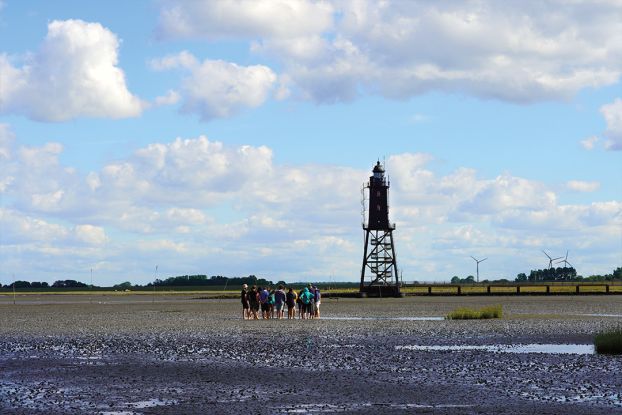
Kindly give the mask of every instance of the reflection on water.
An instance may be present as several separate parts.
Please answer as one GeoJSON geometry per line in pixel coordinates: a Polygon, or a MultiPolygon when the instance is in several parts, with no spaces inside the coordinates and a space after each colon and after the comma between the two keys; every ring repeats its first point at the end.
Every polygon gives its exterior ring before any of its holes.
{"type": "Polygon", "coordinates": [[[343,316],[330,316],[326,317],[322,317],[321,320],[351,320],[355,321],[366,320],[375,321],[382,320],[405,321],[440,321],[444,320],[444,317],[435,316],[417,317],[365,317],[343,316]]]}
{"type": "Polygon", "coordinates": [[[351,403],[331,404],[327,403],[307,404],[297,404],[274,407],[275,412],[282,413],[324,413],[357,412],[363,410],[376,409],[380,411],[384,409],[397,410],[403,411],[404,410],[429,409],[436,409],[445,408],[449,409],[456,408],[469,408],[473,405],[453,404],[441,404],[433,405],[406,403],[391,403],[377,402],[375,403],[351,403]]]}
{"type": "Polygon", "coordinates": [[[497,353],[537,353],[560,354],[594,354],[594,346],[589,344],[518,344],[514,345],[434,345],[430,346],[422,345],[409,345],[395,346],[396,350],[431,351],[471,351],[476,350],[497,353]]]}

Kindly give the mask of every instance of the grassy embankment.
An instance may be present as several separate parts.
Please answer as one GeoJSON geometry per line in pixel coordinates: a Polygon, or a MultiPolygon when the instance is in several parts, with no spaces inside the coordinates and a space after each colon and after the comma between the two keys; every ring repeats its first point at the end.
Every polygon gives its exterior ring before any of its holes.
{"type": "Polygon", "coordinates": [[[501,305],[493,305],[484,307],[478,310],[467,308],[459,308],[449,313],[446,317],[446,319],[451,320],[484,319],[501,318],[503,313],[501,305]]]}
{"type": "Polygon", "coordinates": [[[617,327],[619,328],[597,334],[594,340],[595,349],[597,353],[602,354],[622,354],[622,327],[617,327]]]}

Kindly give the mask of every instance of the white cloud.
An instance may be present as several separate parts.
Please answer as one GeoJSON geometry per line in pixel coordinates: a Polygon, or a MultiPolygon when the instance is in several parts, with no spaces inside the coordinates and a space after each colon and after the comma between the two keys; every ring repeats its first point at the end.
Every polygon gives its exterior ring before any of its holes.
{"type": "Polygon", "coordinates": [[[622,99],[617,98],[614,102],[601,107],[601,112],[605,118],[607,125],[607,130],[605,131],[605,135],[609,140],[605,143],[605,147],[610,150],[622,150],[622,99]]]}
{"type": "MultiPolygon", "coordinates": [[[[45,272],[32,268],[41,265],[51,269],[89,269],[88,261],[102,262],[115,271],[110,278],[122,275],[144,275],[143,283],[152,279],[152,264],[167,264],[170,275],[199,272],[245,275],[252,273],[289,280],[301,278],[326,279],[331,273],[339,279],[356,279],[362,251],[360,189],[371,173],[373,163],[360,169],[331,165],[285,165],[273,163],[272,151],[268,147],[233,146],[201,137],[147,145],[128,157],[106,165],[96,172],[82,173],[62,163],[62,146],[52,143],[37,147],[24,147],[15,142],[5,165],[15,179],[4,190],[0,212],[2,239],[0,258],[35,274],[45,272]],[[32,261],[41,256],[44,262],[32,261]]],[[[576,254],[576,265],[591,272],[615,265],[622,223],[622,203],[614,201],[561,205],[555,192],[547,184],[507,174],[482,179],[474,169],[462,168],[445,175],[435,171],[432,155],[419,153],[394,154],[387,159],[387,171],[391,179],[391,221],[397,221],[397,250],[401,266],[418,279],[440,279],[462,274],[453,261],[446,262],[445,254],[464,255],[468,261],[474,247],[491,258],[487,266],[492,267],[498,258],[498,270],[508,276],[540,266],[525,253],[545,249],[570,249],[576,254]]],[[[594,187],[590,182],[568,185],[580,189],[594,187]]]]}
{"type": "Polygon", "coordinates": [[[13,66],[10,57],[5,54],[0,54],[0,77],[3,81],[0,85],[0,112],[22,114],[30,118],[41,121],[64,121],[80,117],[124,118],[138,116],[144,107],[139,98],[130,93],[127,87],[124,73],[118,66],[118,55],[119,41],[116,35],[98,23],[90,23],[79,20],[67,20],[65,21],[53,21],[48,24],[48,33],[38,51],[27,56],[22,67],[13,66]]]}
{"type": "Polygon", "coordinates": [[[592,150],[598,142],[599,138],[595,136],[591,136],[581,141],[580,142],[583,148],[587,150],[592,150]]]}
{"type": "Polygon", "coordinates": [[[14,140],[14,135],[11,130],[8,124],[0,123],[0,159],[8,159],[11,157],[13,144],[14,140]]]}
{"type": "Polygon", "coordinates": [[[182,112],[199,114],[203,120],[229,117],[238,113],[244,109],[258,107],[268,99],[276,81],[277,77],[271,69],[262,65],[242,66],[232,63],[219,60],[206,60],[200,63],[189,52],[181,52],[180,54],[165,57],[151,62],[151,67],[160,70],[182,67],[191,73],[183,79],[180,94],[183,98],[182,112]]]}
{"type": "Polygon", "coordinates": [[[598,190],[600,186],[600,183],[595,181],[588,182],[588,181],[571,180],[566,183],[566,187],[571,190],[579,192],[592,192],[598,190]]]}
{"type": "Polygon", "coordinates": [[[322,2],[268,1],[165,2],[161,12],[160,32],[164,37],[203,38],[214,40],[233,37],[247,39],[253,52],[270,55],[281,62],[282,74],[290,79],[296,96],[324,103],[352,100],[361,94],[372,93],[395,99],[404,99],[431,91],[443,91],[524,103],[554,99],[567,99],[581,89],[615,84],[622,74],[622,5],[618,2],[568,2],[531,0],[504,4],[492,0],[456,2],[383,2],[364,0],[322,2]]]}
{"type": "Polygon", "coordinates": [[[53,242],[65,239],[70,235],[69,230],[64,226],[48,222],[44,220],[23,214],[17,211],[0,207],[0,229],[2,229],[2,244],[10,244],[27,241],[30,242],[53,242]]]}
{"type": "Polygon", "coordinates": [[[100,245],[105,243],[109,240],[103,227],[101,227],[88,224],[82,225],[77,225],[74,230],[76,238],[80,241],[88,244],[95,245],[100,245]]]}
{"type": "Polygon", "coordinates": [[[156,106],[173,105],[180,101],[180,96],[178,92],[173,90],[169,90],[165,95],[156,97],[155,102],[156,106]]]}
{"type": "Polygon", "coordinates": [[[189,38],[202,37],[210,39],[216,39],[230,37],[284,37],[305,35],[324,31],[332,25],[333,15],[333,7],[325,1],[291,0],[274,0],[266,1],[244,0],[223,0],[214,2],[206,1],[181,2],[173,1],[165,1],[161,13],[158,30],[160,35],[167,38],[189,38]]]}
{"type": "Polygon", "coordinates": [[[497,212],[509,210],[515,211],[530,210],[539,210],[546,209],[556,204],[556,195],[542,184],[525,179],[502,174],[493,180],[486,181],[482,187],[476,192],[474,196],[462,202],[459,208],[461,212],[480,214],[493,214],[497,212]]]}

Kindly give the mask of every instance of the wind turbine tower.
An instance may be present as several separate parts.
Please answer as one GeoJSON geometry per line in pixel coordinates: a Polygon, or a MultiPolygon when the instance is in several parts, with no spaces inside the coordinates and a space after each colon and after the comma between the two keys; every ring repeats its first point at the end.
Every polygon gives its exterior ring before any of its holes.
{"type": "Polygon", "coordinates": [[[567,252],[565,258],[561,261],[557,262],[560,263],[564,263],[564,268],[570,267],[574,267],[567,261],[569,251],[567,249],[567,252]]]}
{"type": "Polygon", "coordinates": [[[553,268],[553,262],[562,258],[564,257],[551,258],[543,249],[542,252],[546,255],[549,260],[549,264],[548,268],[550,269],[553,268]]]}
{"type": "Polygon", "coordinates": [[[471,256],[471,257],[476,263],[476,274],[477,278],[476,280],[479,284],[479,263],[483,262],[484,261],[488,259],[486,258],[485,258],[481,260],[476,259],[475,257],[471,256]]]}

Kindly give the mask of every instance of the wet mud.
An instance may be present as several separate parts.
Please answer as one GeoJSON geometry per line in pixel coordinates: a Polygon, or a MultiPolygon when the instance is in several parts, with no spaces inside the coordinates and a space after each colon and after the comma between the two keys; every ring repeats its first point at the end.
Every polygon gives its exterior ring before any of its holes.
{"type": "Polygon", "coordinates": [[[325,300],[322,306],[326,319],[303,321],[241,321],[239,303],[227,300],[194,300],[190,297],[166,299],[155,303],[133,301],[131,297],[107,305],[104,297],[90,304],[77,297],[45,298],[36,303],[12,305],[0,296],[0,414],[96,413],[102,414],[259,413],[343,413],[380,414],[414,413],[447,414],[601,414],[622,413],[622,357],[580,353],[532,352],[529,347],[518,353],[497,352],[519,345],[590,345],[596,331],[621,325],[622,297],[556,298],[433,298],[325,300]],[[505,315],[501,320],[449,321],[437,319],[459,305],[481,306],[502,303],[505,315]]]}

